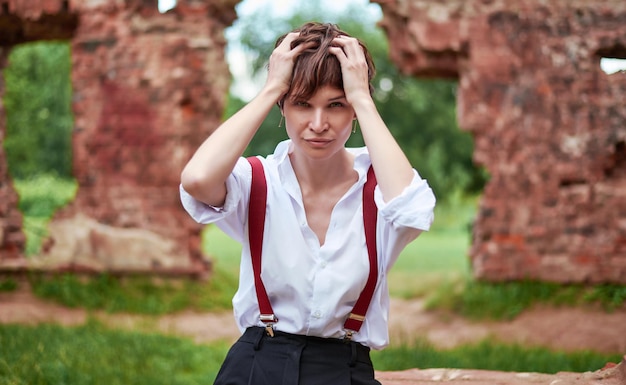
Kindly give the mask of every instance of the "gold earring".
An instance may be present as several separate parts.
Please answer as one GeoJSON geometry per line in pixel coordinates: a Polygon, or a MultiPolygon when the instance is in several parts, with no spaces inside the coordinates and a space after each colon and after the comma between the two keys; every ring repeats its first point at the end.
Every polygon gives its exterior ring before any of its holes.
{"type": "Polygon", "coordinates": [[[282,126],[284,119],[284,115],[281,114],[281,117],[279,121],[278,127],[282,127],[282,126]]]}
{"type": "Polygon", "coordinates": [[[356,117],[354,120],[353,118],[352,132],[353,134],[356,133],[357,128],[357,124],[358,124],[356,117]]]}

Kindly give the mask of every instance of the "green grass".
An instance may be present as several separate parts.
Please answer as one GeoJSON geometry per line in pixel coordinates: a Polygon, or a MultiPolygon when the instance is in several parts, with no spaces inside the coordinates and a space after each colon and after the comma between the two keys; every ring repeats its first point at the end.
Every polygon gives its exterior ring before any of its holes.
{"type": "MultiPolygon", "coordinates": [[[[81,327],[63,327],[56,325],[43,324],[38,326],[0,325],[0,385],[77,384],[107,385],[126,384],[140,385],[212,384],[229,347],[228,343],[195,344],[188,339],[144,332],[112,330],[92,321],[81,327]]],[[[608,362],[619,362],[621,358],[619,354],[612,355],[589,352],[555,352],[545,349],[502,344],[492,341],[488,341],[440,351],[425,341],[416,341],[412,344],[373,352],[372,359],[377,370],[391,371],[412,368],[464,368],[527,372],[555,373],[561,371],[581,372],[598,370],[608,362]]]]}
{"type": "Polygon", "coordinates": [[[461,232],[441,232],[433,231],[422,234],[405,248],[392,268],[388,277],[390,296],[408,299],[424,296],[443,282],[470,277],[470,268],[467,253],[469,242],[469,236],[461,232]]]}
{"type": "Polygon", "coordinates": [[[24,217],[23,229],[26,237],[26,243],[25,254],[28,256],[37,254],[41,247],[42,241],[48,234],[48,222],[54,213],[74,199],[78,186],[75,180],[62,179],[49,174],[41,174],[28,179],[14,180],[14,185],[19,197],[19,208],[24,217]]]}
{"type": "Polygon", "coordinates": [[[606,284],[602,285],[564,284],[530,281],[491,283],[467,279],[445,282],[438,286],[427,295],[426,309],[445,309],[474,320],[495,319],[501,320],[512,319],[536,304],[545,304],[553,306],[593,306],[598,305],[608,312],[624,308],[626,303],[626,286],[606,284]]]}
{"type": "Polygon", "coordinates": [[[594,371],[603,367],[608,362],[620,363],[622,354],[601,354],[589,351],[568,352],[556,351],[538,347],[531,347],[514,344],[503,344],[496,341],[485,340],[478,343],[462,345],[452,349],[442,350],[437,349],[431,344],[425,341],[417,341],[410,345],[388,348],[382,351],[372,351],[372,359],[377,370],[390,371],[403,370],[413,368],[443,368],[476,369],[521,372],[535,372],[552,374],[562,371],[579,372],[594,371]]]}
{"type": "Polygon", "coordinates": [[[215,266],[219,266],[223,270],[232,274],[238,276],[240,258],[242,246],[224,233],[215,224],[211,224],[204,227],[202,234],[202,247],[206,254],[210,256],[215,266]]]}
{"type": "Polygon", "coordinates": [[[27,326],[9,325],[0,325],[0,385],[42,385],[46,384],[135,385],[211,384],[228,349],[227,343],[217,343],[210,346],[198,345],[189,340],[154,334],[109,330],[93,323],[81,327],[69,328],[52,325],[27,326]]]}
{"type": "Polygon", "coordinates": [[[105,274],[93,277],[80,277],[69,274],[59,276],[31,275],[30,282],[34,292],[37,296],[57,302],[69,307],[78,307],[95,310],[100,309],[113,313],[118,312],[127,312],[140,314],[157,315],[172,313],[186,309],[195,309],[201,311],[219,311],[231,308],[231,300],[236,290],[237,282],[232,275],[216,268],[211,279],[206,282],[202,281],[182,279],[158,279],[150,277],[112,277],[105,274]]]}

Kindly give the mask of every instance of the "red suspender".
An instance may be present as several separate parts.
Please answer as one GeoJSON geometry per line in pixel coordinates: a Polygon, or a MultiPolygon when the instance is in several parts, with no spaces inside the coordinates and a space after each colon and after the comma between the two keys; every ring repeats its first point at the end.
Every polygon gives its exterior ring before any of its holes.
{"type": "MultiPolygon", "coordinates": [[[[260,320],[264,323],[269,334],[273,337],[273,324],[278,321],[273,311],[265,288],[261,278],[261,261],[267,191],[266,180],[262,164],[257,157],[248,157],[247,159],[252,167],[252,179],[249,208],[249,239],[256,292],[260,310],[260,320]]],[[[353,334],[359,331],[363,323],[377,283],[378,273],[378,268],[376,246],[376,232],[377,210],[374,200],[374,192],[376,181],[373,169],[370,165],[363,191],[363,206],[364,228],[370,266],[369,275],[366,284],[352,310],[344,324],[344,328],[346,332],[345,339],[351,339],[353,334]]]]}
{"type": "Polygon", "coordinates": [[[352,310],[344,324],[344,329],[346,332],[345,339],[351,339],[352,335],[360,330],[370,303],[377,283],[378,273],[376,234],[377,210],[374,200],[374,192],[376,184],[376,180],[373,168],[371,165],[367,175],[367,179],[363,189],[363,209],[364,227],[370,267],[369,275],[366,284],[352,310]]]}
{"type": "Polygon", "coordinates": [[[252,178],[249,209],[248,232],[256,292],[260,310],[260,320],[264,323],[269,334],[273,336],[273,324],[278,321],[274,313],[265,288],[261,278],[261,269],[262,247],[265,221],[267,190],[265,175],[262,164],[258,158],[249,156],[248,160],[252,167],[252,178]]]}

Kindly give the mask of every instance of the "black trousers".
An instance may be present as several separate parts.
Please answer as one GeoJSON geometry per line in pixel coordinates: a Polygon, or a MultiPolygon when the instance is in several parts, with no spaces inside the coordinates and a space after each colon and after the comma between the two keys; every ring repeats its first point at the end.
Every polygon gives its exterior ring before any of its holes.
{"type": "Polygon", "coordinates": [[[276,331],[274,337],[269,337],[263,327],[250,327],[231,348],[218,374],[214,385],[381,385],[374,377],[374,371],[370,357],[370,348],[355,342],[345,342],[341,340],[295,335],[276,331]]]}

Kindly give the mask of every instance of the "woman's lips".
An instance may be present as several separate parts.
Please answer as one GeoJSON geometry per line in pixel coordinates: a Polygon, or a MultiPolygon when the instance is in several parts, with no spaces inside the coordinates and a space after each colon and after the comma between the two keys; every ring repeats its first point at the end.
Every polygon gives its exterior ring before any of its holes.
{"type": "Polygon", "coordinates": [[[313,139],[305,139],[306,142],[310,145],[314,147],[323,147],[327,145],[333,141],[329,139],[323,139],[315,138],[313,139]]]}

